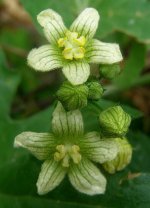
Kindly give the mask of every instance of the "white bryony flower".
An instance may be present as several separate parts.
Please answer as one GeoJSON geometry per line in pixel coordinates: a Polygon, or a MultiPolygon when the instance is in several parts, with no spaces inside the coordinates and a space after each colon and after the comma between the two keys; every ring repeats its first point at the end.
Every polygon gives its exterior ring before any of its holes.
{"type": "Polygon", "coordinates": [[[102,194],[105,192],[106,184],[106,180],[100,171],[94,164],[93,162],[102,164],[115,158],[118,153],[118,147],[113,139],[101,139],[99,133],[95,132],[92,132],[84,134],[84,128],[83,123],[82,116],[79,110],[72,111],[66,112],[63,107],[59,101],[56,108],[53,113],[52,126],[53,133],[44,133],[24,132],[18,135],[15,139],[14,145],[17,147],[21,146],[29,150],[34,156],[40,160],[44,160],[39,177],[37,183],[38,192],[41,196],[52,190],[59,185],[67,173],[71,183],[78,191],[89,195],[102,194]]]}
{"type": "Polygon", "coordinates": [[[45,10],[38,14],[37,19],[39,23],[43,28],[46,37],[50,44],[44,45],[38,48],[31,51],[28,56],[28,64],[33,68],[40,71],[49,71],[53,70],[57,68],[62,68],[63,73],[70,83],[74,85],[78,85],[86,82],[90,74],[90,63],[102,64],[106,64],[108,65],[120,62],[122,60],[122,56],[118,44],[105,43],[95,39],[92,39],[97,30],[98,24],[100,17],[96,9],[92,8],[86,8],[77,18],[72,24],[68,31],[60,15],[51,9],[45,10]]]}

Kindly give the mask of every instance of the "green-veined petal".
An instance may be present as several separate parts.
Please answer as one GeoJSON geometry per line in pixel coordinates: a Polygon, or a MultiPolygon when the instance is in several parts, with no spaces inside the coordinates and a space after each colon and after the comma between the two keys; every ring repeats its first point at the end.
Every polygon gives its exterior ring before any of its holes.
{"type": "Polygon", "coordinates": [[[85,155],[85,157],[86,157],[95,162],[103,163],[107,161],[109,161],[115,158],[118,152],[118,146],[115,141],[114,139],[101,139],[99,133],[97,132],[89,132],[91,133],[87,133],[84,137],[84,139],[80,140],[80,143],[81,153],[85,155]]]}
{"type": "Polygon", "coordinates": [[[90,63],[105,64],[113,64],[122,61],[123,58],[118,44],[105,43],[98,40],[94,40],[93,38],[86,48],[86,55],[85,53],[86,58],[88,58],[90,63]]]}
{"type": "Polygon", "coordinates": [[[55,140],[53,134],[47,133],[42,133],[28,132],[24,132],[16,136],[14,144],[15,147],[20,147],[20,146],[25,148],[29,150],[34,156],[40,160],[44,160],[51,156],[51,155],[55,149],[56,143],[55,145],[55,140]]]}
{"type": "Polygon", "coordinates": [[[66,174],[66,169],[62,167],[60,163],[55,161],[53,159],[51,160],[47,160],[43,163],[39,177],[37,182],[38,194],[43,195],[47,193],[52,190],[59,185],[64,178],[66,174]]]}
{"type": "Polygon", "coordinates": [[[72,164],[70,167],[68,175],[71,183],[74,187],[76,189],[80,192],[90,195],[102,194],[105,192],[106,184],[106,180],[105,178],[97,167],[88,160],[86,159],[81,159],[81,162],[78,164],[72,164]]]}
{"type": "Polygon", "coordinates": [[[28,56],[27,59],[29,66],[35,69],[35,70],[42,71],[50,71],[55,69],[58,68],[62,67],[61,56],[61,55],[58,50],[50,45],[45,45],[35,49],[31,50],[31,51],[28,56]]]}
{"type": "Polygon", "coordinates": [[[98,26],[99,18],[100,18],[98,13],[96,9],[92,8],[86,8],[77,18],[73,23],[71,26],[70,30],[74,32],[78,32],[81,36],[85,36],[85,37],[87,40],[92,38],[94,35],[96,31],[98,26]]]}
{"type": "Polygon", "coordinates": [[[114,140],[118,146],[118,153],[116,157],[110,161],[105,162],[103,165],[104,169],[111,174],[113,174],[117,171],[123,170],[131,161],[132,157],[132,148],[127,139],[125,138],[115,138],[114,140]]]}
{"type": "Polygon", "coordinates": [[[79,62],[75,61],[77,62],[72,62],[68,63],[64,66],[62,70],[65,76],[69,81],[71,84],[76,85],[82,84],[87,81],[88,78],[90,74],[90,67],[88,63],[84,62],[79,62]]]}
{"type": "Polygon", "coordinates": [[[70,140],[71,138],[72,137],[76,137],[83,134],[83,123],[82,116],[79,110],[77,110],[66,112],[63,107],[61,103],[59,101],[58,103],[55,110],[54,109],[52,123],[52,127],[54,134],[55,134],[59,136],[59,134],[62,138],[62,135],[70,135],[70,140]]]}
{"type": "Polygon", "coordinates": [[[65,36],[65,33],[67,30],[60,15],[51,9],[48,9],[43,11],[38,14],[37,19],[40,24],[43,28],[45,34],[49,42],[53,43],[57,44],[58,39],[65,36]]]}

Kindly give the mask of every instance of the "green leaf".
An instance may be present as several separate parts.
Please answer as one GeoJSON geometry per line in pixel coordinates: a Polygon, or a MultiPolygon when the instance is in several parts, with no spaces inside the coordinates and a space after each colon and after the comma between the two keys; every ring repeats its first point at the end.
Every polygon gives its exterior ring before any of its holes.
{"type": "Polygon", "coordinates": [[[27,30],[23,28],[22,29],[18,29],[18,28],[14,30],[13,30],[9,28],[4,29],[6,30],[2,30],[1,34],[0,39],[2,45],[7,48],[7,47],[12,49],[13,46],[16,50],[16,48],[20,50],[23,49],[23,50],[25,49],[29,49],[30,46],[31,48],[31,39],[29,39],[29,35],[27,30]]]}
{"type": "Polygon", "coordinates": [[[15,73],[10,70],[7,69],[6,61],[5,56],[2,50],[0,48],[0,75],[1,73],[0,87],[1,93],[0,91],[1,97],[0,95],[1,111],[1,119],[9,113],[9,110],[12,99],[16,91],[18,85],[20,81],[20,77],[15,73]]]}
{"type": "MultiPolygon", "coordinates": [[[[0,193],[0,201],[2,206],[3,204],[3,207],[8,208],[11,206],[11,208],[32,208],[30,207],[42,208],[40,207],[48,208],[52,207],[53,208],[88,208],[93,208],[93,205],[88,205],[80,204],[76,202],[59,201],[47,199],[37,197],[33,196],[21,196],[19,200],[17,196],[1,195],[0,193]]],[[[94,206],[94,208],[104,208],[106,207],[100,206],[94,206]]]]}
{"type": "Polygon", "coordinates": [[[137,79],[138,80],[140,80],[142,77],[140,74],[142,70],[143,69],[145,64],[146,48],[144,45],[139,43],[133,42],[133,44],[132,44],[129,56],[129,59],[126,61],[125,66],[122,71],[122,73],[112,82],[117,85],[118,89],[127,89],[134,86],[136,82],[137,85],[138,83],[137,79]]]}
{"type": "MultiPolygon", "coordinates": [[[[103,1],[98,1],[94,4],[99,11],[101,15],[101,26],[99,29],[98,34],[101,34],[101,37],[105,36],[115,30],[121,31],[122,32],[128,35],[135,37],[138,41],[146,43],[150,43],[150,35],[149,37],[150,31],[150,24],[149,20],[150,12],[150,6],[149,1],[145,0],[139,0],[137,3],[137,0],[115,0],[117,1],[111,0],[101,0],[103,1]]],[[[90,5],[92,6],[92,1],[90,5]]]]}
{"type": "Polygon", "coordinates": [[[120,103],[108,100],[103,99],[99,99],[101,100],[97,101],[89,103],[89,104],[88,108],[92,109],[94,113],[97,113],[95,114],[99,115],[99,112],[108,108],[111,107],[118,105],[120,105],[127,113],[131,115],[132,119],[136,119],[142,116],[142,112],[141,112],[138,110],[130,106],[120,103]]]}
{"type": "Polygon", "coordinates": [[[140,133],[142,132],[135,130],[137,131],[129,131],[128,135],[126,136],[128,137],[131,144],[133,148],[133,155],[132,162],[130,166],[132,171],[141,172],[150,172],[150,167],[148,157],[149,159],[150,145],[150,137],[149,137],[143,133],[140,133]]]}
{"type": "MultiPolygon", "coordinates": [[[[147,173],[143,174],[137,174],[137,176],[133,174],[133,178],[134,177],[136,178],[125,180],[124,183],[122,185],[122,189],[120,192],[124,197],[125,208],[126,207],[135,207],[144,208],[148,208],[150,204],[150,175],[149,173],[145,174],[147,173]]],[[[131,176],[129,175],[131,177],[132,177],[132,173],[131,176]]]]}

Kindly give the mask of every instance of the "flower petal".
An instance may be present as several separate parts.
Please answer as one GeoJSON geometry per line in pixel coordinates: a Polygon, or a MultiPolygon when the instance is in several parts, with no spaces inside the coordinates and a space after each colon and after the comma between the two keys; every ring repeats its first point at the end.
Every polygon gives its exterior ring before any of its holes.
{"type": "Polygon", "coordinates": [[[70,135],[70,140],[71,138],[72,137],[76,137],[83,134],[83,123],[82,116],[79,110],[77,110],[66,112],[63,107],[61,103],[59,101],[53,113],[52,125],[53,133],[59,136],[59,134],[62,138],[62,135],[70,135]]]}
{"type": "Polygon", "coordinates": [[[55,140],[53,134],[45,133],[26,132],[25,132],[24,132],[16,136],[14,144],[15,147],[23,147],[29,150],[34,156],[40,160],[44,160],[48,158],[51,154],[56,145],[55,144],[55,140]]]}
{"type": "Polygon", "coordinates": [[[92,8],[86,8],[86,9],[82,11],[82,12],[73,23],[71,26],[70,30],[74,32],[78,32],[80,35],[81,36],[85,36],[85,37],[87,40],[92,38],[94,35],[96,31],[98,26],[99,18],[100,18],[98,13],[96,9],[92,8]]]}
{"type": "Polygon", "coordinates": [[[98,168],[88,160],[82,159],[81,158],[81,162],[77,165],[78,164],[72,164],[70,167],[68,175],[71,183],[74,187],[76,189],[80,192],[90,195],[102,194],[105,192],[106,184],[106,180],[104,176],[103,176],[98,168]]]}
{"type": "Polygon", "coordinates": [[[55,162],[54,160],[47,160],[43,163],[39,177],[37,182],[38,194],[43,195],[47,193],[52,190],[59,185],[64,178],[66,174],[66,169],[61,166],[59,162],[55,162]]]}
{"type": "Polygon", "coordinates": [[[67,30],[60,15],[51,9],[48,9],[43,11],[38,14],[37,19],[40,24],[43,28],[45,34],[49,42],[53,43],[57,44],[58,39],[65,36],[65,34],[67,30]]]}
{"type": "Polygon", "coordinates": [[[90,63],[107,64],[113,64],[122,61],[123,58],[118,44],[105,43],[98,40],[94,40],[94,38],[88,45],[86,48],[86,55],[85,53],[86,58],[88,58],[90,63]]]}
{"type": "Polygon", "coordinates": [[[53,47],[49,45],[45,45],[35,49],[31,50],[31,51],[28,56],[27,59],[29,66],[35,69],[35,70],[42,71],[50,71],[55,69],[58,68],[62,67],[61,59],[61,55],[58,50],[53,47]]]}
{"type": "Polygon", "coordinates": [[[113,159],[117,156],[118,150],[118,146],[115,141],[114,139],[101,139],[99,133],[97,132],[90,132],[85,135],[84,140],[83,138],[80,142],[80,146],[82,154],[86,155],[84,156],[95,162],[103,163],[107,161],[109,161],[113,159]]]}
{"type": "Polygon", "coordinates": [[[69,81],[70,82],[72,83],[70,84],[77,85],[82,84],[87,81],[88,78],[90,74],[90,67],[88,63],[82,62],[71,62],[69,63],[68,63],[64,66],[62,70],[65,76],[69,81]]]}
{"type": "Polygon", "coordinates": [[[105,162],[103,165],[104,169],[111,174],[113,174],[117,171],[123,170],[131,161],[132,157],[132,148],[127,139],[125,138],[114,138],[114,140],[118,146],[118,153],[116,157],[110,161],[105,162]]]}

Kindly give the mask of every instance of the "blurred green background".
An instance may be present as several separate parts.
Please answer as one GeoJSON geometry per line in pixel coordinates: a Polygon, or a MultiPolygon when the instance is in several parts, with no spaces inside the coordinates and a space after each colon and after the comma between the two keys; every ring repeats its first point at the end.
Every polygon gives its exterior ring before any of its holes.
{"type": "Polygon", "coordinates": [[[53,207],[72,208],[131,208],[150,208],[150,164],[149,160],[150,156],[150,84],[150,0],[144,0],[61,0],[0,0],[0,97],[0,208],[28,208],[32,207],[41,208],[53,207]],[[83,114],[85,121],[85,129],[98,130],[97,119],[97,114],[101,108],[104,109],[115,104],[119,104],[131,115],[133,120],[128,136],[129,140],[133,147],[133,158],[131,164],[123,171],[111,176],[106,174],[108,181],[107,192],[103,195],[91,197],[78,193],[72,188],[67,179],[55,190],[45,196],[39,197],[36,192],[36,182],[40,169],[41,163],[34,158],[26,151],[22,149],[14,149],[13,146],[14,137],[19,133],[26,130],[40,132],[49,131],[52,112],[55,104],[55,94],[63,79],[61,70],[45,73],[36,72],[27,66],[26,59],[28,52],[33,48],[42,45],[46,42],[41,29],[36,20],[37,13],[50,7],[62,15],[67,26],[69,26],[76,16],[86,7],[94,7],[99,11],[101,18],[98,30],[95,37],[106,42],[114,42],[119,43],[124,57],[124,60],[121,66],[122,70],[122,74],[112,81],[102,80],[106,90],[103,99],[97,102],[89,104],[87,108],[83,109],[83,114]]]}

